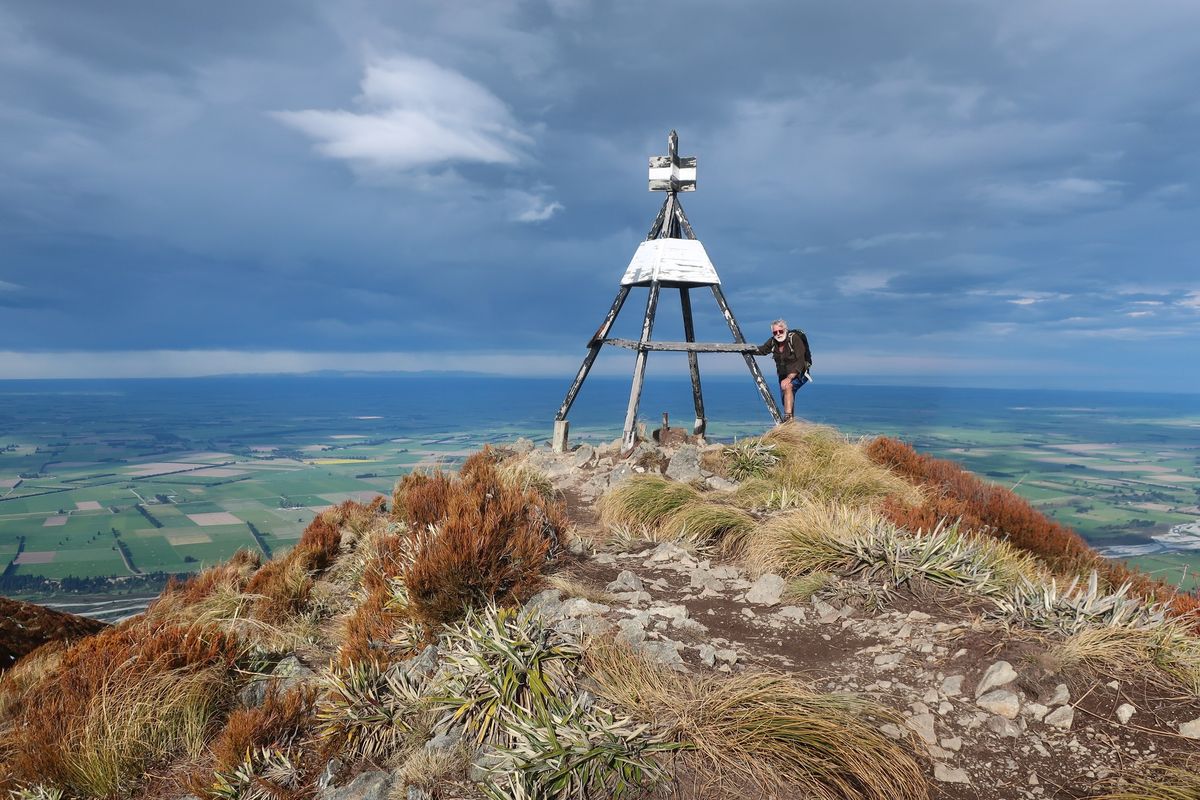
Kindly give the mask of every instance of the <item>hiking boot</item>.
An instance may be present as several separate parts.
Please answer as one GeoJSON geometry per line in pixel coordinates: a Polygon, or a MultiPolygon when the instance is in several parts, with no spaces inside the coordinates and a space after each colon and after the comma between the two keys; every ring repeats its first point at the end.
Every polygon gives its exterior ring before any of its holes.
{"type": "Polygon", "coordinates": [[[785,413],[783,416],[783,422],[785,423],[789,422],[793,420],[793,414],[785,413]]]}

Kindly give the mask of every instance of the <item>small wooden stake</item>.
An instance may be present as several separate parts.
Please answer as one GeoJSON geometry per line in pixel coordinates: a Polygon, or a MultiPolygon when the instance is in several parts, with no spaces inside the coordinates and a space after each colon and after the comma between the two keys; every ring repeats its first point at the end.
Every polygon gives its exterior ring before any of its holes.
{"type": "Polygon", "coordinates": [[[567,451],[568,443],[569,421],[565,419],[555,419],[552,442],[552,448],[555,453],[563,453],[567,451]]]}

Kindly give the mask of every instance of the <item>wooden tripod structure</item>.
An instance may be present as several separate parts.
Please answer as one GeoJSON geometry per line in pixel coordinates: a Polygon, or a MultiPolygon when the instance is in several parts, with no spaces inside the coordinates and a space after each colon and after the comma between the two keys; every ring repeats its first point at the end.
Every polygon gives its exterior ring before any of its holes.
{"type": "Polygon", "coordinates": [[[649,351],[684,351],[688,356],[695,412],[694,434],[703,434],[707,426],[697,356],[699,352],[725,352],[742,354],[771,416],[777,423],[782,420],[774,398],[753,357],[758,347],[747,343],[722,291],[719,277],[701,242],[696,237],[677,195],[696,189],[696,157],[678,157],[678,135],[673,129],[668,136],[668,155],[649,159],[649,190],[666,192],[666,198],[645,240],[639,246],[622,279],[615,299],[599,328],[588,343],[588,352],[556,416],[552,447],[560,453],[567,448],[569,411],[602,346],[611,345],[636,351],[632,386],[622,435],[625,449],[635,444],[637,414],[649,351]],[[695,341],[690,288],[709,287],[734,339],[733,343],[700,343],[695,341]],[[685,342],[652,341],[651,337],[661,289],[679,289],[685,336],[685,342]],[[645,286],[649,292],[639,341],[607,337],[632,288],[645,286]]]}

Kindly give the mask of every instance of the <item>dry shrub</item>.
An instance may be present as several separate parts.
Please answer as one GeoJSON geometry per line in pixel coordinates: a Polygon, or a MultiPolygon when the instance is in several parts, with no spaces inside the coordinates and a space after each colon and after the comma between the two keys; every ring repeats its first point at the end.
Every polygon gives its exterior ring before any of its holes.
{"type": "Polygon", "coordinates": [[[713,446],[702,450],[699,461],[701,469],[719,476],[726,479],[732,479],[725,457],[723,453],[724,449],[718,446],[713,446]]]}
{"type": "Polygon", "coordinates": [[[1175,614],[1184,615],[1200,609],[1200,600],[1122,563],[1102,558],[1073,530],[1047,518],[1026,501],[1007,488],[985,482],[954,462],[919,454],[909,445],[888,437],[876,437],[865,450],[873,460],[926,487],[923,502],[905,503],[896,498],[883,506],[884,513],[896,524],[911,530],[932,530],[942,519],[959,520],[961,527],[1007,541],[1014,546],[1039,557],[1054,571],[1070,574],[1085,574],[1095,569],[1111,587],[1130,583],[1134,592],[1141,597],[1170,604],[1175,614]]]}
{"type": "Polygon", "coordinates": [[[10,717],[16,715],[22,706],[28,690],[58,668],[67,646],[64,641],[50,641],[24,656],[16,665],[0,676],[0,724],[10,717]]]}
{"type": "Polygon", "coordinates": [[[390,660],[390,655],[379,645],[388,640],[405,617],[405,610],[395,604],[394,583],[411,562],[412,556],[409,537],[403,534],[383,536],[373,540],[370,555],[362,571],[360,603],[346,619],[342,627],[342,641],[338,652],[337,665],[344,668],[356,663],[369,662],[380,664],[390,660]]]}
{"type": "Polygon", "coordinates": [[[868,507],[819,502],[806,498],[794,509],[774,517],[743,540],[739,554],[753,576],[771,572],[790,578],[812,572],[839,572],[849,565],[851,543],[857,538],[865,538],[883,523],[882,516],[868,507]]]}
{"type": "Polygon", "coordinates": [[[590,602],[600,604],[612,604],[615,600],[613,594],[589,581],[569,572],[563,571],[547,576],[546,583],[548,588],[557,590],[569,598],[582,598],[590,602]]]}
{"type": "Polygon", "coordinates": [[[224,711],[239,683],[235,663],[244,651],[240,641],[209,625],[182,626],[141,621],[113,628],[70,647],[64,654],[57,669],[45,675],[27,691],[24,703],[4,733],[0,748],[12,753],[7,763],[16,781],[51,783],[80,796],[108,796],[126,793],[149,767],[179,753],[197,755],[212,722],[224,711]]]}
{"type": "MultiPolygon", "coordinates": [[[[336,559],[341,542],[340,524],[342,513],[325,513],[318,516],[309,524],[295,547],[284,556],[267,563],[253,577],[245,589],[247,593],[259,595],[254,610],[255,617],[271,623],[282,622],[298,614],[306,602],[313,583],[313,576],[326,570],[336,559]]],[[[335,511],[341,512],[359,504],[348,501],[335,511]]]]}
{"type": "Polygon", "coordinates": [[[148,613],[152,612],[156,607],[170,605],[174,607],[192,605],[204,599],[224,587],[234,585],[240,591],[261,564],[261,555],[256,551],[241,548],[228,561],[205,570],[181,582],[172,577],[158,599],[148,608],[148,613]]]}
{"type": "Polygon", "coordinates": [[[221,732],[211,745],[214,772],[231,772],[240,765],[249,753],[262,748],[274,748],[287,751],[303,744],[314,731],[313,711],[316,703],[316,690],[310,687],[298,686],[282,692],[272,687],[259,707],[236,710],[230,715],[221,732]]]}
{"type": "Polygon", "coordinates": [[[487,448],[468,459],[457,477],[443,473],[409,475],[400,481],[394,495],[394,515],[405,524],[412,559],[401,568],[400,577],[406,589],[406,612],[411,620],[431,631],[462,618],[467,609],[493,603],[505,605],[522,601],[541,588],[548,558],[560,547],[567,528],[565,512],[561,504],[548,499],[535,489],[525,489],[501,478],[497,456],[487,448]]]}
{"type": "Polygon", "coordinates": [[[472,753],[465,745],[459,744],[448,748],[427,749],[423,747],[416,748],[409,752],[395,773],[396,778],[391,795],[392,800],[408,800],[412,795],[409,787],[416,786],[432,797],[443,797],[438,793],[439,787],[448,782],[467,783],[467,774],[472,758],[472,753]]]}
{"type": "Polygon", "coordinates": [[[593,641],[585,654],[585,668],[596,682],[598,695],[694,747],[684,758],[694,760],[697,774],[709,776],[713,784],[752,785],[768,795],[786,790],[788,795],[833,800],[848,798],[895,800],[928,797],[928,788],[911,742],[894,741],[877,731],[879,722],[898,720],[895,712],[862,698],[818,693],[791,677],[772,673],[745,673],[729,678],[683,675],[648,661],[624,646],[593,641]]]}

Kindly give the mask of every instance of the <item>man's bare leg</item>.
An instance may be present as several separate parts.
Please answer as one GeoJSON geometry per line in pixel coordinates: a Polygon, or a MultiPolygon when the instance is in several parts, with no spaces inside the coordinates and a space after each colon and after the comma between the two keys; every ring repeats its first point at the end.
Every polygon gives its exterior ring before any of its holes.
{"type": "Polygon", "coordinates": [[[794,399],[794,389],[790,380],[786,384],[782,389],[782,395],[785,419],[789,419],[793,417],[794,399]]]}

